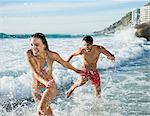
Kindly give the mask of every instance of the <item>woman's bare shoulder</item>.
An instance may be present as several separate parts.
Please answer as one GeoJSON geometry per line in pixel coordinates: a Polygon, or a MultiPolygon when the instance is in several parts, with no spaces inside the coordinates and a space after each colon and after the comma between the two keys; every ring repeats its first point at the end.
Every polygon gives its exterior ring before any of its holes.
{"type": "Polygon", "coordinates": [[[57,52],[49,50],[48,52],[47,50],[47,55],[52,56],[58,54],[57,52]]]}
{"type": "Polygon", "coordinates": [[[47,57],[51,59],[51,60],[55,60],[56,56],[60,55],[57,53],[57,52],[49,50],[48,52],[47,50],[47,57]]]}

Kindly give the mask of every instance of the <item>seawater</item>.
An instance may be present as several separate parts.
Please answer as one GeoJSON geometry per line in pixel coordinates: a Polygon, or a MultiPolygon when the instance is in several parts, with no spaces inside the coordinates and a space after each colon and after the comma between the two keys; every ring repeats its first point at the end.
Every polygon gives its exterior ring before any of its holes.
{"type": "MultiPolygon", "coordinates": [[[[106,36],[94,37],[94,43],[103,46],[116,56],[116,60],[114,63],[110,61],[102,54],[97,65],[101,78],[102,98],[95,98],[94,93],[92,86],[89,81],[83,86],[78,88],[69,99],[65,97],[65,93],[69,88],[76,80],[80,76],[75,72],[65,68],[58,63],[54,63],[53,70],[53,76],[57,84],[59,93],[53,100],[51,104],[53,111],[55,116],[121,116],[137,116],[150,115],[150,61],[149,63],[150,55],[150,43],[143,38],[140,39],[135,37],[134,36],[132,29],[128,29],[112,36],[106,36]]],[[[0,116],[36,116],[36,105],[32,97],[31,92],[31,83],[32,79],[30,70],[25,60],[25,53],[28,48],[29,50],[29,39],[0,39],[0,105],[0,116]]],[[[59,53],[62,58],[66,59],[73,51],[82,46],[82,38],[47,38],[50,49],[59,53]]],[[[81,56],[77,56],[72,59],[70,63],[74,66],[80,68],[82,61],[81,56]]]]}

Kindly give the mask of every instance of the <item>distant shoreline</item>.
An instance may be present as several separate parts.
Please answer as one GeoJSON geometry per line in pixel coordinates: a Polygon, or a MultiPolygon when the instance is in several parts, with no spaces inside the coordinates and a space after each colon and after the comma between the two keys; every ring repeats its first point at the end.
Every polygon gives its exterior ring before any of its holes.
{"type": "MultiPolygon", "coordinates": [[[[77,35],[73,34],[45,34],[47,38],[80,38],[81,36],[81,38],[85,36],[86,34],[75,34],[77,35]]],[[[0,33],[0,39],[4,39],[11,38],[9,39],[18,38],[22,38],[22,39],[26,38],[30,38],[32,34],[10,34],[0,33]]],[[[98,35],[94,34],[87,34],[87,35],[96,36],[107,36],[109,35],[101,34],[98,35]]]]}

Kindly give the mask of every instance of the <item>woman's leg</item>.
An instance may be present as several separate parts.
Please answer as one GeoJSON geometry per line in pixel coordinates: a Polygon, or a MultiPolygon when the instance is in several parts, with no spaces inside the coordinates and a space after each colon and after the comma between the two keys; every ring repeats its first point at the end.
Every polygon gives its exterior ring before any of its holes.
{"type": "MultiPolygon", "coordinates": [[[[40,102],[42,97],[40,93],[34,91],[33,90],[32,95],[34,99],[34,101],[38,102],[36,103],[39,104],[39,102],[40,102]]],[[[38,116],[41,116],[42,115],[39,111],[38,114],[38,116]]]]}
{"type": "Polygon", "coordinates": [[[54,96],[56,95],[56,88],[55,87],[51,87],[51,88],[46,89],[43,94],[40,102],[39,103],[39,107],[37,108],[39,108],[38,112],[42,114],[42,115],[53,116],[53,113],[49,105],[49,104],[54,96]]]}
{"type": "Polygon", "coordinates": [[[35,101],[38,102],[41,100],[41,94],[40,94],[36,92],[32,92],[32,95],[35,101]]]}
{"type": "Polygon", "coordinates": [[[50,116],[52,113],[52,116],[53,116],[53,114],[52,110],[50,106],[49,105],[46,112],[46,116],[50,116]]]}
{"type": "MultiPolygon", "coordinates": [[[[41,95],[41,94],[33,92],[32,94],[35,101],[39,104],[40,101],[42,96],[41,95]]],[[[48,115],[52,114],[52,111],[50,107],[48,106],[46,113],[46,116],[50,116],[48,115]]],[[[41,116],[42,115],[41,112],[38,112],[38,116],[41,116]]]]}

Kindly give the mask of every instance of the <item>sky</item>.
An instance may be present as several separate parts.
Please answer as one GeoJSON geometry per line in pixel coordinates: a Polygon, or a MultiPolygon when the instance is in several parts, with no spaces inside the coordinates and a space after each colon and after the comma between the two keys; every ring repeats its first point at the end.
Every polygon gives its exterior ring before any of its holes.
{"type": "Polygon", "coordinates": [[[104,29],[105,28],[114,23],[120,19],[128,12],[133,10],[134,9],[142,7],[147,3],[150,2],[150,0],[0,0],[0,33],[7,33],[14,34],[29,33],[31,34],[36,32],[40,32],[50,34],[87,34],[104,29]]]}

